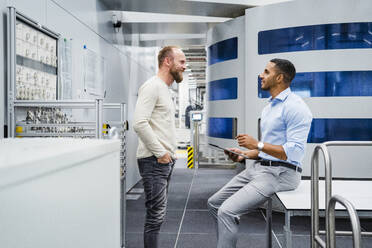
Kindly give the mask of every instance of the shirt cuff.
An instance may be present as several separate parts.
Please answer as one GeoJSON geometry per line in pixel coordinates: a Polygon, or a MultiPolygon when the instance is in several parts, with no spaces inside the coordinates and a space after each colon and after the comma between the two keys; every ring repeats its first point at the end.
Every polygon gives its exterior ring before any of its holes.
{"type": "Polygon", "coordinates": [[[285,144],[284,143],[283,148],[287,157],[287,161],[295,161],[299,163],[302,159],[304,155],[304,148],[299,145],[295,143],[289,142],[285,144]]]}

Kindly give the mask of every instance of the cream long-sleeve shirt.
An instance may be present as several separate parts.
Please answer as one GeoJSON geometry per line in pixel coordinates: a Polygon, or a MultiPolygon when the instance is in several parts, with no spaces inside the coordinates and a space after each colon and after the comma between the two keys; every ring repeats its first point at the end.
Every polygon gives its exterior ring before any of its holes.
{"type": "Polygon", "coordinates": [[[154,76],[145,82],[139,89],[137,102],[134,115],[134,123],[133,127],[139,138],[139,143],[137,151],[137,158],[142,158],[149,157],[154,155],[158,158],[169,152],[172,158],[176,158],[175,153],[176,148],[175,113],[174,104],[171,97],[170,91],[166,83],[157,76],[154,76]]]}

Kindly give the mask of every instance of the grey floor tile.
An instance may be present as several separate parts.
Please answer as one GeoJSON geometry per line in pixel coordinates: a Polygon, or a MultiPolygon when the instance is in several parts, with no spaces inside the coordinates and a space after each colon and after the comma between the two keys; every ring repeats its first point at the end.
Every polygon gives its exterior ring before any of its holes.
{"type": "MultiPolygon", "coordinates": [[[[177,248],[216,248],[217,244],[217,240],[216,235],[210,234],[181,234],[177,244],[177,248]]],[[[237,244],[237,248],[266,248],[266,235],[239,235],[237,244]]],[[[273,248],[280,248],[276,241],[273,241],[273,248]]]]}
{"type": "Polygon", "coordinates": [[[216,175],[220,174],[227,175],[236,175],[237,173],[238,172],[234,169],[215,169],[205,168],[202,168],[198,169],[198,174],[216,175]]]}
{"type": "Polygon", "coordinates": [[[188,195],[190,189],[191,183],[172,183],[169,185],[168,200],[167,209],[170,210],[184,210],[188,195]]]}
{"type": "MultiPolygon", "coordinates": [[[[165,222],[163,224],[161,228],[161,233],[177,233],[181,222],[182,214],[183,216],[183,211],[176,211],[168,210],[165,218],[165,222]]],[[[133,212],[128,212],[126,216],[127,224],[127,232],[143,232],[145,219],[145,211],[140,212],[140,211],[134,212],[136,211],[131,211],[133,212]]]]}
{"type": "Polygon", "coordinates": [[[127,200],[126,203],[127,212],[130,213],[133,211],[134,212],[144,212],[145,210],[145,201],[144,194],[142,194],[139,199],[135,200],[127,200]]]}
{"type": "MultiPolygon", "coordinates": [[[[239,239],[238,237],[237,248],[267,248],[267,236],[263,234],[249,234],[247,235],[240,235],[239,239]]],[[[276,240],[273,239],[272,242],[272,247],[275,248],[280,248],[276,240]]]]}
{"type": "Polygon", "coordinates": [[[174,169],[172,173],[171,179],[170,183],[187,183],[191,184],[191,183],[193,176],[193,171],[189,169],[174,169]]]}
{"type": "Polygon", "coordinates": [[[209,184],[214,184],[219,188],[223,186],[232,179],[235,175],[236,174],[226,173],[208,173],[202,174],[198,173],[195,177],[194,180],[194,184],[200,185],[209,184]]]}
{"type": "Polygon", "coordinates": [[[207,209],[207,200],[222,187],[228,182],[229,182],[233,175],[219,174],[211,174],[205,173],[203,174],[198,174],[195,178],[193,183],[189,200],[187,208],[190,209],[207,209]]]}
{"type": "MultiPolygon", "coordinates": [[[[190,234],[190,233],[199,234],[215,234],[215,223],[208,211],[186,211],[181,232],[181,233],[185,233],[190,234]]],[[[264,234],[266,225],[264,220],[261,214],[257,212],[253,212],[248,214],[241,217],[239,229],[239,233],[244,234],[264,234]]]]}
{"type": "Polygon", "coordinates": [[[216,248],[217,244],[217,239],[215,234],[197,234],[193,233],[195,234],[180,234],[177,244],[177,248],[216,248]]]}
{"type": "MultiPolygon", "coordinates": [[[[144,247],[143,242],[143,233],[127,233],[126,238],[126,248],[142,248],[144,247]]],[[[159,240],[159,247],[164,248],[174,248],[174,246],[176,239],[177,235],[175,234],[164,233],[160,233],[159,240]]]]}
{"type": "Polygon", "coordinates": [[[126,228],[127,232],[143,232],[144,223],[145,217],[145,211],[130,211],[128,210],[126,214],[126,228]]]}
{"type": "Polygon", "coordinates": [[[196,234],[213,234],[215,233],[214,224],[212,217],[210,216],[208,211],[204,210],[205,211],[191,211],[187,210],[184,217],[183,224],[181,229],[181,233],[196,234]]]}
{"type": "Polygon", "coordinates": [[[204,185],[198,184],[193,184],[192,187],[189,200],[188,202],[187,209],[202,209],[206,210],[207,208],[207,202],[209,198],[210,197],[216,192],[217,192],[219,188],[218,185],[214,184],[202,184],[204,185]]]}

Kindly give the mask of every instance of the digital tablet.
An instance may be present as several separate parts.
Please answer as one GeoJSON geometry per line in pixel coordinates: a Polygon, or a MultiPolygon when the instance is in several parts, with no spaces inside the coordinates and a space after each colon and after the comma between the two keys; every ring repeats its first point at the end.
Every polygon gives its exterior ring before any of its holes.
{"type": "Polygon", "coordinates": [[[243,154],[237,153],[238,152],[234,152],[226,148],[224,148],[214,144],[208,143],[209,145],[213,147],[227,152],[241,156],[245,158],[246,159],[250,159],[249,157],[243,154]]]}

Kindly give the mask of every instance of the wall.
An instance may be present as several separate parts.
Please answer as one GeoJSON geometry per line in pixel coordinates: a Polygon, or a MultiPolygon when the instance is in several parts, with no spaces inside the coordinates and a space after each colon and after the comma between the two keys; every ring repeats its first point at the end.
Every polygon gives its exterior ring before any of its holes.
{"type": "MultiPolygon", "coordinates": [[[[139,87],[146,79],[153,75],[155,70],[153,64],[139,60],[143,58],[150,59],[154,55],[148,52],[146,56],[141,56],[143,49],[141,48],[134,49],[114,44],[114,41],[122,40],[122,33],[115,33],[112,27],[111,20],[111,15],[98,0],[81,1],[65,0],[40,0],[34,1],[22,0],[0,1],[1,18],[0,23],[0,54],[5,54],[0,61],[0,101],[4,103],[6,96],[3,92],[6,84],[5,71],[6,60],[5,56],[6,36],[6,5],[14,6],[18,11],[35,20],[55,32],[60,34],[62,38],[71,39],[72,49],[72,95],[74,99],[83,98],[92,98],[92,97],[82,94],[84,86],[84,45],[98,55],[104,57],[107,63],[105,75],[106,97],[104,102],[123,102],[127,103],[127,110],[130,127],[128,134],[128,144],[131,144],[128,149],[128,168],[127,187],[130,188],[139,180],[135,155],[135,149],[137,145],[137,138],[131,127],[131,121],[139,87]]],[[[0,104],[0,127],[7,120],[3,117],[6,115],[3,104],[0,104]]],[[[1,132],[0,138],[4,137],[1,132]]]]}

